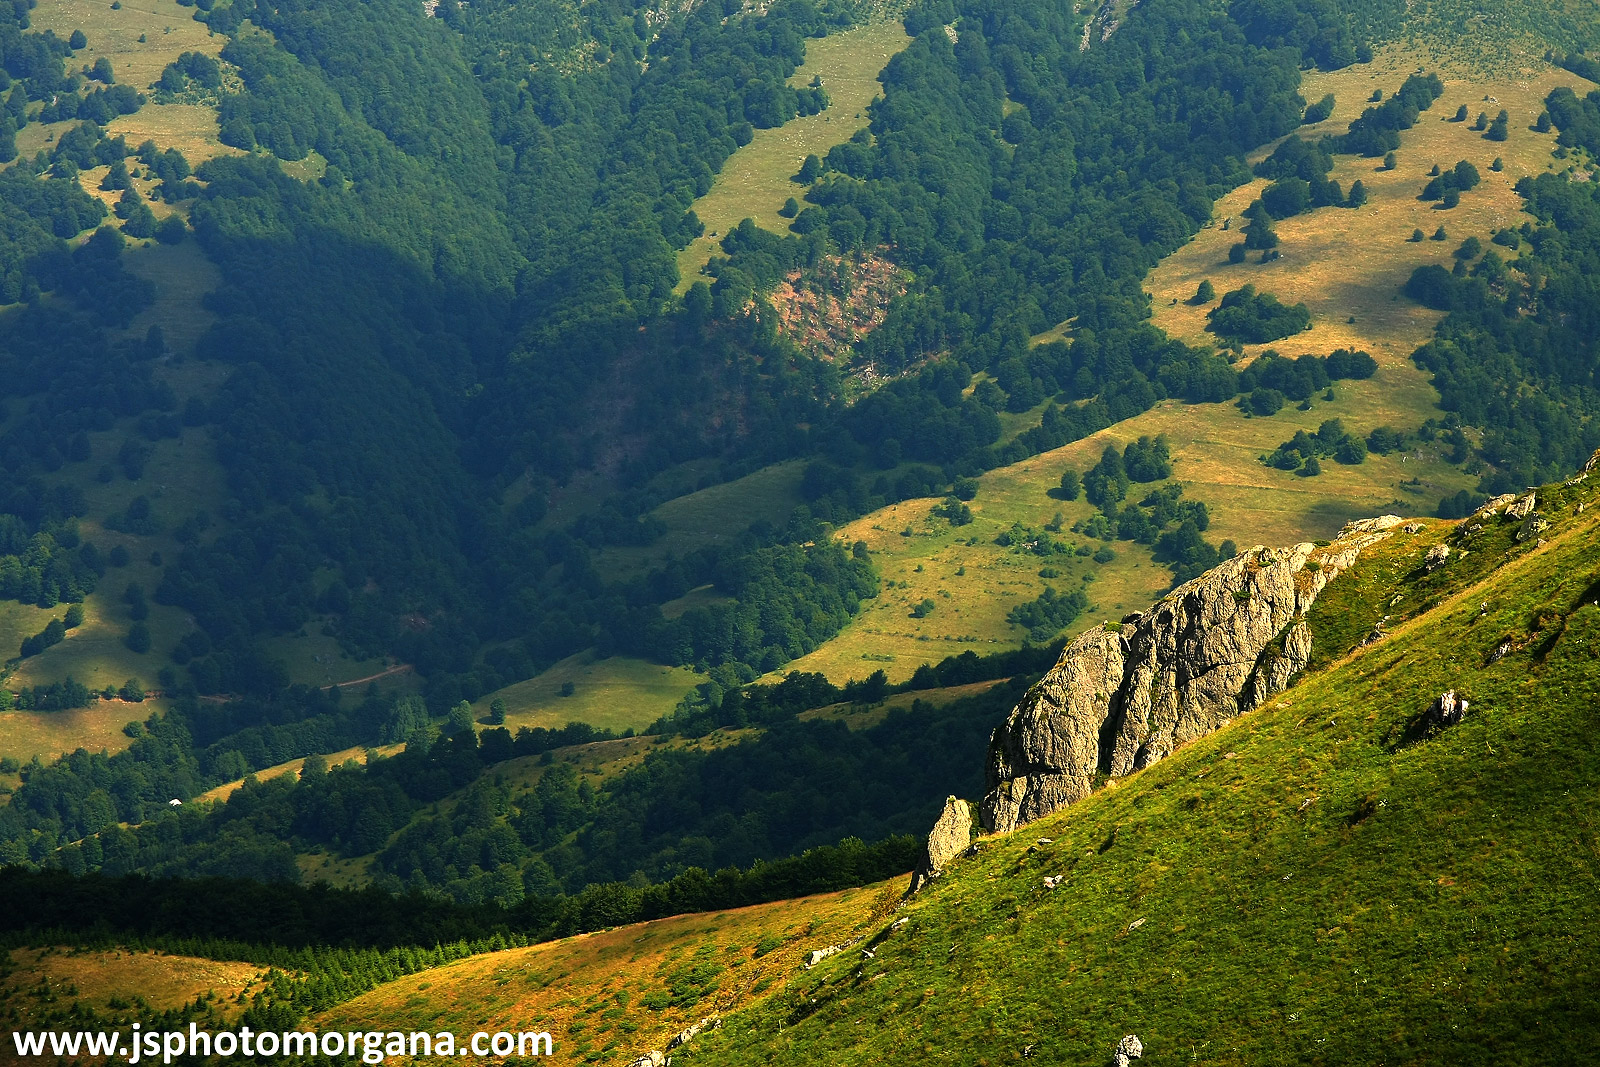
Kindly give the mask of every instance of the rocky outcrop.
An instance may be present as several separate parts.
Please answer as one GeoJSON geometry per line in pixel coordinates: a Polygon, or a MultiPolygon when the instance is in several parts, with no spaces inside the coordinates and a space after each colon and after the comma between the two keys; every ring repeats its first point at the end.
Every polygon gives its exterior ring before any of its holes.
{"type": "Polygon", "coordinates": [[[721,1025],[721,1017],[713,1015],[704,1018],[675,1035],[667,1045],[667,1051],[672,1051],[685,1045],[691,1040],[702,1032],[708,1029],[718,1029],[721,1025]]]}
{"type": "Polygon", "coordinates": [[[1117,1067],[1128,1067],[1132,1060],[1142,1058],[1143,1052],[1143,1044],[1136,1035],[1125,1035],[1113,1051],[1113,1064],[1117,1067]]]}
{"type": "Polygon", "coordinates": [[[1309,661],[1313,637],[1303,617],[1325,585],[1355,562],[1362,550],[1388,537],[1401,518],[1389,516],[1349,524],[1335,542],[1323,547],[1304,543],[1282,551],[1256,546],[1168,594],[1149,610],[1114,626],[1088,631],[1069,644],[1055,667],[1034,686],[991,737],[980,821],[989,832],[1005,832],[1088,796],[1096,776],[1119,777],[1159,761],[1181,745],[1208,734],[1281,692],[1309,661]]]}
{"type": "Polygon", "coordinates": [[[1584,472],[1593,472],[1600,469],[1600,449],[1597,449],[1587,462],[1583,468],[1584,472]]]}
{"type": "Polygon", "coordinates": [[[942,812],[928,836],[923,854],[913,874],[907,895],[913,894],[940,874],[949,861],[962,854],[970,844],[972,822],[970,808],[966,801],[949,795],[942,812]]]}
{"type": "Polygon", "coordinates": [[[1427,717],[1430,725],[1437,729],[1443,729],[1460,723],[1464,719],[1470,703],[1452,689],[1445,692],[1430,706],[1427,717]]]}

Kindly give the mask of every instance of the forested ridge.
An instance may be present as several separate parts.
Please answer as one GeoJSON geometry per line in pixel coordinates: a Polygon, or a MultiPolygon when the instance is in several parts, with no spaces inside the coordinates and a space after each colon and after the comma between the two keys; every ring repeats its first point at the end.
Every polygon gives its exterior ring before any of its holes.
{"type": "MultiPolygon", "coordinates": [[[[168,183],[225,283],[206,300],[219,318],[196,353],[236,368],[217,396],[183,410],[184,424],[205,427],[230,478],[226,523],[170,561],[154,598],[187,609],[197,629],[171,652],[198,691],[268,693],[280,680],[256,644],[328,614],[347,651],[398,656],[428,677],[434,711],[524,677],[587,645],[640,651],[668,662],[769,670],[832,634],[871,590],[855,572],[806,549],[812,584],[728,583],[782,546],[817,541],[815,518],[833,522],[1099,429],[1170,394],[1223,400],[1235,387],[1225,363],[1166,340],[1144,323],[1143,272],[1196,228],[1217,193],[1244,178],[1243,153],[1299,122],[1298,64],[1353,60],[1347,16],[1321,5],[1287,38],[1263,9],[1220,22],[1191,4],[1153,5],[1097,49],[1077,51],[1077,20],[1038,8],[916,7],[907,19],[918,40],[888,66],[870,134],[835,150],[787,238],[742,226],[726,237],[715,284],[673,299],[675,250],[701,231],[690,205],[750,132],[826,106],[826,89],[787,86],[807,40],[851,23],[853,8],[791,0],[756,16],[709,3],[677,17],[623,4],[590,6],[575,25],[505,5],[442,6],[439,19],[390,0],[361,6],[237,3],[206,16],[230,37],[221,58],[244,86],[219,98],[223,142],[257,152],[207,161],[195,172],[141,148],[140,161],[174,170],[168,183]],[[666,464],[719,455],[728,474],[786,455],[815,456],[809,515],[623,583],[600,577],[588,558],[602,544],[651,540],[643,481],[666,464]],[[760,293],[789,265],[883,244],[919,281],[864,344],[868,358],[890,372],[946,351],[950,358],[845,408],[834,371],[781,339],[760,293]],[[540,525],[546,493],[584,467],[608,473],[617,489],[600,522],[559,530],[540,525]],[[760,625],[707,616],[653,623],[650,607],[711,579],[760,625]],[[1040,427],[1000,450],[996,407],[1022,409],[1059,394],[1040,427]],[[1075,341],[1029,351],[1029,334],[1071,317],[1075,341]],[[317,154],[326,167],[320,180],[290,178],[275,164],[317,154]],[[1004,392],[963,396],[974,370],[991,370],[1004,392]],[[952,46],[943,23],[965,27],[952,46]]],[[[136,154],[88,122],[77,140],[7,173],[72,195],[70,168],[136,154]]],[[[170,67],[160,87],[221,82],[201,56],[170,67]]],[[[66,235],[96,221],[88,198],[77,219],[42,201],[29,210],[66,235]]],[[[70,457],[70,419],[28,435],[70,457]]],[[[110,276],[84,308],[105,317],[117,287],[110,276]]],[[[38,100],[53,84],[38,75],[11,93],[38,100]]],[[[129,280],[122,320],[150,297],[129,280]]]]}

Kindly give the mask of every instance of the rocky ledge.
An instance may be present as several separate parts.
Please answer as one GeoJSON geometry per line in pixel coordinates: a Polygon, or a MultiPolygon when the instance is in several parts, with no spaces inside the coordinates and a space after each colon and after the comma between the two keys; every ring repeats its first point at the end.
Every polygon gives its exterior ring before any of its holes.
{"type": "Polygon", "coordinates": [[[1115,778],[1158,762],[1180,745],[1210,733],[1282,691],[1309,660],[1312,640],[1304,615],[1326,585],[1354,563],[1362,551],[1387,537],[1403,519],[1386,516],[1348,524],[1333,543],[1321,547],[1307,543],[1277,550],[1257,546],[1169,593],[1150,610],[1084,633],[1067,646],[1056,666],[1036,684],[991,736],[980,820],[987,832],[1006,832],[1088,796],[1096,775],[1115,778]]]}

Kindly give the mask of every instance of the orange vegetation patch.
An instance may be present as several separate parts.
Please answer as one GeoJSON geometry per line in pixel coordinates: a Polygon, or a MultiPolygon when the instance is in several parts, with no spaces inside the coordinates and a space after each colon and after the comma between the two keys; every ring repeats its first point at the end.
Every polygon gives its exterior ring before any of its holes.
{"type": "MultiPolygon", "coordinates": [[[[226,1007],[243,993],[247,996],[257,990],[264,969],[254,964],[122,949],[92,951],[53,947],[18,949],[9,953],[8,967],[0,980],[0,1008],[9,1010],[23,1027],[34,1021],[42,1023],[77,1004],[101,1014],[115,1014],[129,1010],[145,1013],[180,1008],[206,995],[226,1007]]],[[[9,1040],[0,1053],[0,1063],[12,1051],[9,1040]]]]}
{"type": "Polygon", "coordinates": [[[853,343],[883,323],[890,301],[906,291],[906,273],[879,255],[858,253],[849,257],[828,256],[811,269],[793,272],[771,294],[771,302],[779,316],[783,332],[811,354],[830,359],[844,359],[853,343]]]}
{"type": "Polygon", "coordinates": [[[578,1062],[586,1057],[616,1064],[665,1046],[676,1033],[708,1016],[723,1015],[782,988],[785,979],[798,973],[807,952],[867,933],[904,887],[898,880],[877,886],[726,911],[673,917],[531,947],[478,956],[403,978],[327,1012],[312,1022],[317,1028],[450,1031],[458,1035],[478,1031],[549,1031],[561,1062],[578,1062]]]}

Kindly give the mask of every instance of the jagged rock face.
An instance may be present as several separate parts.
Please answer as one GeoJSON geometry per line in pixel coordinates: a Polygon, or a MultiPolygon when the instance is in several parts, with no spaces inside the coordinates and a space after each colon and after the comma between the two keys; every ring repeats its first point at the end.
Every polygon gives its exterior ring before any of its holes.
{"type": "Polygon", "coordinates": [[[1033,687],[991,738],[980,822],[989,832],[1005,832],[1088,796],[1096,774],[1119,777],[1159,761],[1179,746],[1209,733],[1282,691],[1309,661],[1313,638],[1303,616],[1327,583],[1354,563],[1362,550],[1385,537],[1403,520],[1387,516],[1348,525],[1337,541],[1323,548],[1306,543],[1284,550],[1255,547],[1177,589],[1119,629],[1090,630],[1069,644],[1055,668],[1033,687]]]}
{"type": "Polygon", "coordinates": [[[1069,645],[1055,668],[1030,690],[991,740],[986,773],[987,792],[981,804],[980,823],[988,830],[1012,828],[1086,797],[1099,764],[1100,726],[1110,718],[1112,701],[1123,684],[1126,648],[1121,633],[1098,629],[1083,633],[1069,645]]]}
{"type": "Polygon", "coordinates": [[[1600,449],[1597,449],[1587,462],[1583,470],[1586,472],[1592,472],[1600,469],[1600,449]]]}
{"type": "Polygon", "coordinates": [[[949,796],[942,813],[928,836],[924,853],[912,877],[908,895],[916,892],[924,885],[938,876],[950,861],[967,849],[971,839],[971,813],[968,803],[953,796],[949,796]]]}

